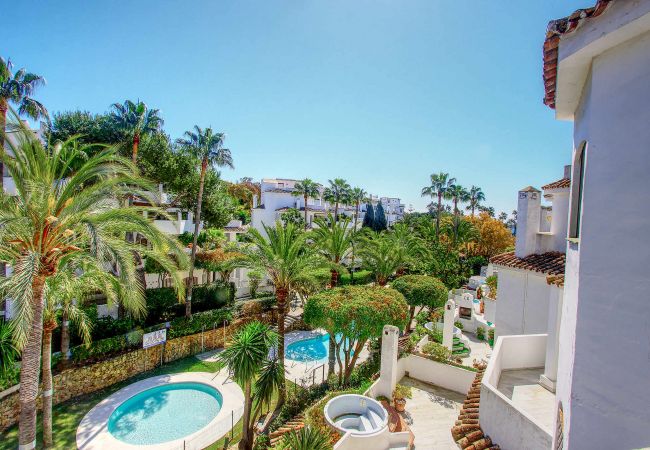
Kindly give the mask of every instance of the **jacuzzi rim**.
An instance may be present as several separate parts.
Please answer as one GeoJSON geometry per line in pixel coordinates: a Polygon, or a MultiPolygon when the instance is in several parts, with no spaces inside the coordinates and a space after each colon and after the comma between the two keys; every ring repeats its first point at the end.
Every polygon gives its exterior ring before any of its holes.
{"type": "Polygon", "coordinates": [[[76,443],[79,450],[123,449],[128,450],[164,450],[182,447],[184,442],[191,441],[204,433],[208,428],[214,431],[208,436],[212,441],[208,445],[218,440],[230,430],[221,431],[222,427],[216,427],[226,420],[229,427],[231,419],[231,411],[234,411],[234,422],[237,423],[243,414],[244,395],[240,387],[227,377],[226,373],[192,372],[161,375],[147,378],[128,385],[105,398],[97,404],[86,414],[77,427],[76,438],[76,443]],[[117,409],[128,400],[152,388],[169,385],[188,382],[206,385],[218,391],[222,398],[221,409],[210,422],[198,430],[181,438],[154,444],[131,444],[120,440],[108,431],[108,420],[117,409]]]}
{"type": "Polygon", "coordinates": [[[360,394],[341,394],[329,400],[323,408],[323,413],[326,421],[331,427],[341,433],[345,434],[349,433],[358,436],[369,436],[383,431],[388,427],[389,417],[389,413],[380,402],[370,397],[360,394]],[[333,422],[328,413],[329,408],[331,403],[342,397],[351,397],[362,398],[367,401],[373,403],[381,409],[384,413],[385,417],[382,421],[381,426],[371,430],[362,432],[349,429],[338,428],[333,422]]]}

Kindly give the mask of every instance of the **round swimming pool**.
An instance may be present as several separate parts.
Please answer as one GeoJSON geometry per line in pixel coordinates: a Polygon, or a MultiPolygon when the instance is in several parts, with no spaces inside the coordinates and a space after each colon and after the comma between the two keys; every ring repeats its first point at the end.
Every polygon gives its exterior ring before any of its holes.
{"type": "MultiPolygon", "coordinates": [[[[320,335],[297,341],[290,344],[286,347],[285,354],[286,358],[294,361],[303,362],[308,362],[328,359],[329,353],[329,333],[320,335]]],[[[337,341],[340,341],[342,335],[337,335],[337,341]]],[[[341,348],[341,357],[344,354],[341,348]]]]}
{"type": "Polygon", "coordinates": [[[223,398],[220,392],[214,387],[198,382],[177,382],[154,387],[141,392],[128,399],[118,406],[109,417],[108,424],[108,431],[117,439],[128,444],[143,445],[157,444],[183,438],[207,426],[217,415],[221,409],[223,402],[223,398]]]}

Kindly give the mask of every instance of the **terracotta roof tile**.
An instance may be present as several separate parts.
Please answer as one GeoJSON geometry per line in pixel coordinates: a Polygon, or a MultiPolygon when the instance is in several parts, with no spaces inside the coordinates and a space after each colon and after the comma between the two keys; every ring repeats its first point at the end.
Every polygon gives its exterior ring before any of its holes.
{"type": "Polygon", "coordinates": [[[563,274],[559,275],[551,275],[547,276],[546,280],[549,285],[554,285],[560,287],[564,287],[565,276],[566,275],[563,274]]]}
{"type": "Polygon", "coordinates": [[[468,450],[488,449],[495,450],[499,450],[499,446],[493,443],[489,436],[484,435],[479,423],[480,397],[480,388],[483,375],[486,368],[486,363],[474,363],[477,370],[475,378],[469,390],[457,420],[451,431],[452,436],[461,449],[468,450]]]}
{"type": "Polygon", "coordinates": [[[247,230],[247,228],[234,226],[236,227],[230,227],[226,226],[225,228],[224,226],[224,231],[233,232],[246,232],[247,230]]]}
{"type": "Polygon", "coordinates": [[[571,180],[568,178],[562,178],[562,179],[555,181],[544,186],[542,186],[543,191],[544,190],[556,189],[565,188],[569,188],[571,184],[571,180]]]}
{"type": "Polygon", "coordinates": [[[574,31],[585,21],[591,18],[600,16],[614,0],[597,0],[595,6],[578,10],[566,17],[548,22],[546,37],[543,48],[543,66],[544,64],[543,76],[545,91],[544,103],[551,108],[555,110],[555,100],[557,77],[558,53],[558,49],[561,36],[568,34],[574,31]]]}
{"type": "Polygon", "coordinates": [[[540,254],[532,254],[522,258],[517,257],[514,252],[509,252],[494,256],[490,261],[494,264],[509,267],[539,272],[550,275],[560,275],[564,274],[566,257],[564,253],[552,251],[540,254]]]}

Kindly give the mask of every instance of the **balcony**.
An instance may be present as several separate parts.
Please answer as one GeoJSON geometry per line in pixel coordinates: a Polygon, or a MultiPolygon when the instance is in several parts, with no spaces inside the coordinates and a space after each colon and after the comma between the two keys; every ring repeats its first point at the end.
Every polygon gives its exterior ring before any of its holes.
{"type": "Polygon", "coordinates": [[[481,392],[480,422],[484,431],[488,435],[504,449],[517,449],[524,448],[534,450],[551,449],[555,410],[555,395],[539,384],[539,377],[544,371],[547,337],[546,333],[536,335],[519,335],[499,337],[482,381],[481,392]]]}

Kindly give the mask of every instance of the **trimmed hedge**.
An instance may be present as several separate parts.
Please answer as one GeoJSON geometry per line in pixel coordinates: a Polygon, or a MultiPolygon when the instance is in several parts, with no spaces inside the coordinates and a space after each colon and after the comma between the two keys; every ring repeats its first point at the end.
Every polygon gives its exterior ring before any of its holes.
{"type": "MultiPolygon", "coordinates": [[[[374,281],[373,273],[367,270],[366,270],[354,271],[354,285],[363,285],[368,284],[374,281]]],[[[341,273],[339,277],[339,285],[347,285],[352,284],[352,280],[349,272],[347,273],[341,273]]]]}
{"type": "MultiPolygon", "coordinates": [[[[146,290],[147,316],[145,320],[145,325],[151,325],[169,321],[177,317],[185,316],[185,304],[179,301],[177,295],[173,288],[156,288],[146,290]]],[[[212,284],[207,286],[196,286],[193,290],[192,312],[201,312],[221,308],[225,306],[230,302],[234,292],[231,287],[221,284],[212,284]]]]}

